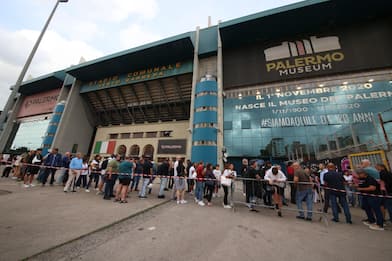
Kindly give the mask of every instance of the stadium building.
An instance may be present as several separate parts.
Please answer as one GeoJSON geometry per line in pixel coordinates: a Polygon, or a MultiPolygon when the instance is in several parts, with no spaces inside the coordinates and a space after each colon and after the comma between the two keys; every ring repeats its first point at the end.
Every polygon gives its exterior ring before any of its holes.
{"type": "Polygon", "coordinates": [[[20,147],[35,148],[43,146],[45,150],[56,146],[63,152],[68,151],[92,154],[108,154],[117,153],[134,156],[148,156],[155,160],[180,155],[193,161],[222,162],[223,153],[236,162],[245,157],[269,159],[276,161],[298,160],[309,161],[341,157],[357,152],[389,149],[388,135],[392,132],[392,58],[392,1],[310,0],[228,21],[120,52],[24,82],[18,92],[13,90],[5,107],[1,125],[0,151],[6,152],[20,147]]]}

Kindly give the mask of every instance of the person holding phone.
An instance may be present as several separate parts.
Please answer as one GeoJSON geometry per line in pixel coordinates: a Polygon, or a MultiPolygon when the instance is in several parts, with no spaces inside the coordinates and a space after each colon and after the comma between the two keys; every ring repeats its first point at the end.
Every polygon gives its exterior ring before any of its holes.
{"type": "Polygon", "coordinates": [[[275,208],[279,217],[282,217],[282,214],[281,209],[283,204],[282,201],[282,197],[284,193],[284,191],[285,183],[287,179],[283,172],[279,170],[279,166],[273,166],[271,169],[266,172],[265,179],[272,188],[273,198],[275,204],[275,208]]]}

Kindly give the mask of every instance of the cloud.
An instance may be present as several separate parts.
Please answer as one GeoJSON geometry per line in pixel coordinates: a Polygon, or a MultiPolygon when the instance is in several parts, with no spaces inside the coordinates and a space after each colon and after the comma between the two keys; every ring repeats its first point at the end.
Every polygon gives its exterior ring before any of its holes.
{"type": "MultiPolygon", "coordinates": [[[[97,58],[103,55],[100,51],[82,41],[70,40],[53,31],[47,31],[30,66],[25,78],[29,75],[36,77],[69,67],[70,65],[78,63],[81,56],[88,60],[97,58]]],[[[2,110],[9,95],[2,95],[9,92],[9,87],[15,84],[16,80],[19,75],[28,55],[32,48],[40,32],[32,30],[20,30],[12,32],[0,28],[0,69],[0,91],[2,94],[0,97],[0,107],[2,110]]]]}
{"type": "Polygon", "coordinates": [[[134,24],[120,31],[120,43],[122,48],[128,49],[134,47],[135,47],[161,39],[161,35],[157,34],[143,30],[141,26],[137,24],[134,24]]]}

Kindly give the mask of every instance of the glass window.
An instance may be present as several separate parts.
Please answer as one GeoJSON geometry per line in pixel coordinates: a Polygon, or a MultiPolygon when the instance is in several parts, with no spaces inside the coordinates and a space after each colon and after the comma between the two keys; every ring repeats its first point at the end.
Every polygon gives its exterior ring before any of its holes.
{"type": "Polygon", "coordinates": [[[249,120],[242,120],[241,124],[241,128],[244,129],[250,129],[251,127],[251,121],[249,120]]]}
{"type": "Polygon", "coordinates": [[[131,133],[121,133],[121,139],[129,139],[131,135],[131,133]]]}
{"type": "Polygon", "coordinates": [[[133,138],[143,138],[144,134],[143,132],[137,132],[133,133],[133,138]]]}
{"type": "Polygon", "coordinates": [[[109,139],[118,139],[119,134],[117,133],[113,133],[109,134],[109,139]]]}
{"type": "Polygon", "coordinates": [[[42,143],[48,127],[50,119],[43,119],[45,120],[28,121],[20,123],[18,130],[16,134],[13,142],[11,148],[14,149],[25,147],[29,149],[36,149],[42,147],[42,143]]]}
{"type": "Polygon", "coordinates": [[[231,130],[232,128],[232,121],[224,121],[224,130],[231,130]]]}
{"type": "Polygon", "coordinates": [[[157,132],[146,132],[146,138],[156,138],[157,136],[157,132]]]}

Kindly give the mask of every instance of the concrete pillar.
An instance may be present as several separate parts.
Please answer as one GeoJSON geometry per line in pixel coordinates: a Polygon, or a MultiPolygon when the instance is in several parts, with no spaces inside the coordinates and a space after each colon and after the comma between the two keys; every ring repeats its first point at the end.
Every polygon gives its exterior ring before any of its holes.
{"type": "Polygon", "coordinates": [[[189,126],[188,131],[187,146],[186,155],[189,160],[191,158],[192,144],[193,121],[194,119],[194,102],[196,90],[196,85],[199,79],[198,80],[199,70],[199,58],[198,54],[199,50],[199,34],[200,28],[199,25],[196,29],[195,34],[194,52],[193,71],[192,85],[191,98],[190,111],[189,126]]]}
{"type": "MultiPolygon", "coordinates": [[[[224,119],[223,114],[224,110],[223,109],[223,98],[224,100],[223,93],[223,61],[222,44],[219,29],[219,25],[218,23],[217,30],[218,30],[217,35],[217,42],[218,40],[217,47],[217,83],[218,91],[217,95],[218,103],[218,110],[217,143],[217,161],[218,163],[222,163],[222,149],[224,145],[223,136],[223,123],[224,119]]],[[[226,152],[230,155],[230,151],[226,152]]]]}
{"type": "Polygon", "coordinates": [[[7,145],[14,129],[14,125],[16,124],[16,117],[22,102],[21,96],[15,91],[13,90],[10,95],[6,105],[2,114],[3,117],[1,117],[2,122],[0,124],[0,152],[4,152],[7,148],[7,145]]]}

